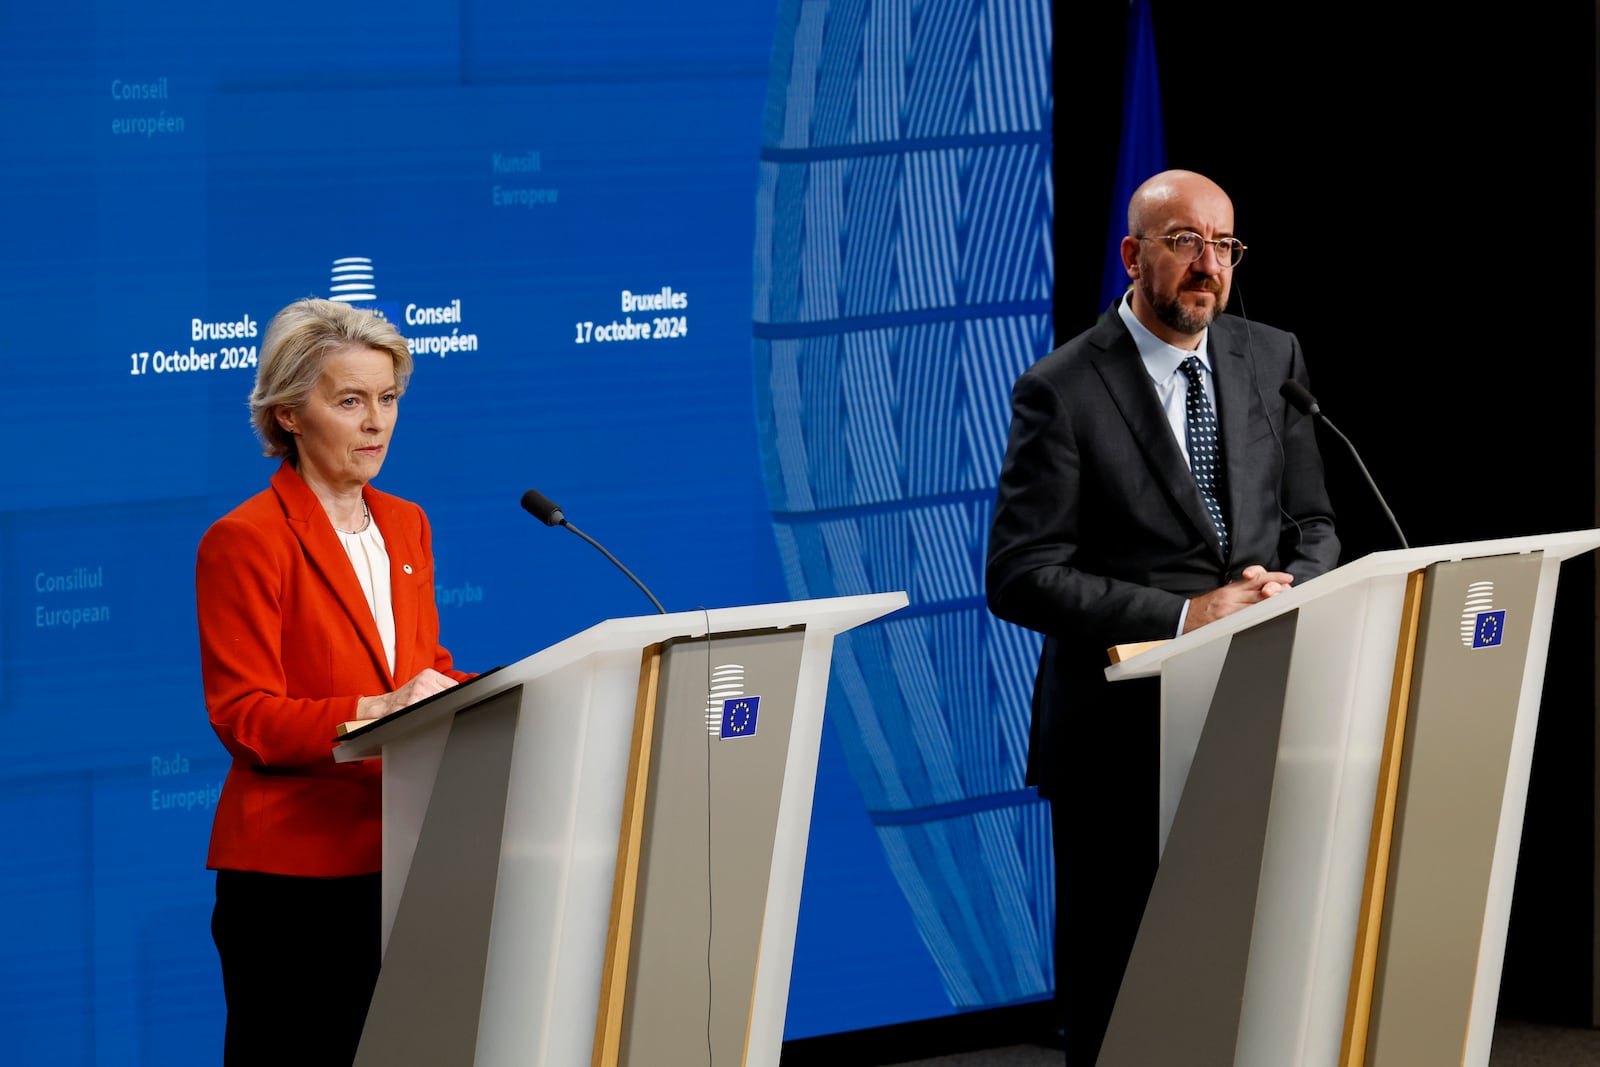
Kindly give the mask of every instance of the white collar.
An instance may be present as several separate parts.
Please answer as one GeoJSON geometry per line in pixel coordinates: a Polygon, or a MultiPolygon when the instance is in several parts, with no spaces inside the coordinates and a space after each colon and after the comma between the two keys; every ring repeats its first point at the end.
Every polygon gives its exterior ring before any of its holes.
{"type": "Polygon", "coordinates": [[[1209,329],[1202,332],[1198,346],[1195,350],[1182,349],[1170,344],[1154,334],[1137,317],[1131,309],[1131,292],[1117,303],[1117,311],[1128,330],[1151,377],[1157,381],[1165,380],[1177,371],[1182,362],[1191,356],[1197,357],[1208,374],[1213,372],[1209,352],[1209,329]]]}

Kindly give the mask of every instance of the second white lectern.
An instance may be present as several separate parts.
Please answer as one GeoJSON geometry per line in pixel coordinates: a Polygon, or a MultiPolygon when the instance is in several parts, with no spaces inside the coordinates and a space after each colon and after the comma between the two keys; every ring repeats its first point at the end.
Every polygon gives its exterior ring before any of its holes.
{"type": "Polygon", "coordinates": [[[1560,562],[1600,546],[1600,531],[1589,531],[1377,553],[1111,667],[1109,679],[1161,676],[1161,862],[1101,1053],[1101,1067],[1175,1063],[1315,1067],[1482,1067],[1489,1053],[1560,562]]]}

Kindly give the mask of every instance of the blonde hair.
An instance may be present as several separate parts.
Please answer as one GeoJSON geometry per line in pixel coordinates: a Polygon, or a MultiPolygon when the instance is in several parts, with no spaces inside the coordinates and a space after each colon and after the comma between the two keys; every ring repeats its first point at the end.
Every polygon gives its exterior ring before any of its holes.
{"type": "Polygon", "coordinates": [[[308,298],[296,301],[279,311],[269,323],[261,347],[261,357],[254,386],[249,401],[252,423],[267,456],[296,458],[296,440],[277,421],[276,408],[300,409],[319,380],[327,357],[333,351],[351,346],[365,347],[388,354],[393,362],[398,391],[404,394],[414,365],[407,342],[391,322],[372,311],[329,300],[308,298]]]}

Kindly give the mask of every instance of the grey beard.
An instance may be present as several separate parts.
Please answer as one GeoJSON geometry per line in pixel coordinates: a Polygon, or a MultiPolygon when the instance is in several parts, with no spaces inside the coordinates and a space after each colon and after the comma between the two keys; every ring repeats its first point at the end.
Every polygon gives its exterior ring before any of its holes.
{"type": "Polygon", "coordinates": [[[1195,335],[1208,328],[1218,314],[1225,310],[1226,304],[1221,299],[1211,311],[1192,312],[1179,303],[1177,299],[1158,299],[1151,298],[1150,303],[1159,321],[1171,329],[1187,335],[1195,335]]]}

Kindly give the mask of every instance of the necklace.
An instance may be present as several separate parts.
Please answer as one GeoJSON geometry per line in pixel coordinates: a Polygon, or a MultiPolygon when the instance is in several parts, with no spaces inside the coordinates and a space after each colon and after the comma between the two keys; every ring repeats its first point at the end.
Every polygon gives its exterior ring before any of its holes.
{"type": "Polygon", "coordinates": [[[336,532],[350,536],[356,535],[365,531],[371,525],[371,519],[370,510],[363,495],[362,501],[363,511],[363,521],[359,529],[353,531],[340,529],[336,526],[336,532]]]}

